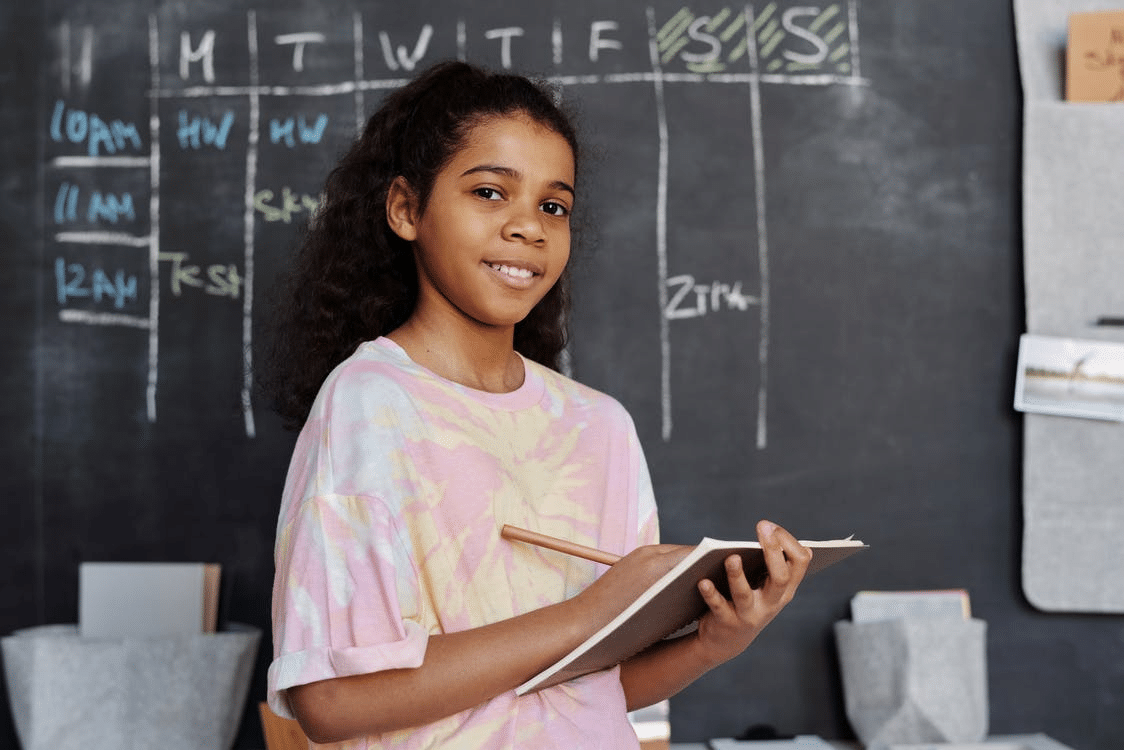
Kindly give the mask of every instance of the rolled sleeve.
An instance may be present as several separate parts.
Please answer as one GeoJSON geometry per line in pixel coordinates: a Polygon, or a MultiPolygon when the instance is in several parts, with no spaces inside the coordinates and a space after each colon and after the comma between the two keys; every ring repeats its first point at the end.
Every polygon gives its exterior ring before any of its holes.
{"type": "Polygon", "coordinates": [[[278,715],[291,716],[283,691],[294,686],[327,679],[401,668],[415,668],[423,662],[429,634],[419,615],[416,568],[391,515],[379,500],[360,496],[328,496],[307,500],[278,534],[273,602],[274,659],[268,671],[268,703],[278,715]]]}
{"type": "Polygon", "coordinates": [[[428,633],[422,626],[412,621],[405,621],[405,638],[397,642],[361,647],[333,648],[317,648],[283,654],[272,661],[268,671],[268,704],[275,714],[288,718],[294,718],[284,691],[291,687],[330,678],[369,673],[398,668],[416,668],[422,664],[428,640],[428,633]]]}

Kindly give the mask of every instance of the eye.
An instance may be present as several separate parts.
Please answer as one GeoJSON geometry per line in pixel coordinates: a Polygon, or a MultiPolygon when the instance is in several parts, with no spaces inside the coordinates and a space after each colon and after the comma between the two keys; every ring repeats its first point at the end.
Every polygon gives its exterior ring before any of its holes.
{"type": "Polygon", "coordinates": [[[502,199],[502,194],[496,189],[491,187],[483,186],[473,190],[474,194],[486,200],[498,200],[502,199]]]}
{"type": "Polygon", "coordinates": [[[543,211],[553,216],[563,217],[569,215],[569,210],[567,206],[555,201],[548,201],[543,203],[541,207],[543,211]]]}

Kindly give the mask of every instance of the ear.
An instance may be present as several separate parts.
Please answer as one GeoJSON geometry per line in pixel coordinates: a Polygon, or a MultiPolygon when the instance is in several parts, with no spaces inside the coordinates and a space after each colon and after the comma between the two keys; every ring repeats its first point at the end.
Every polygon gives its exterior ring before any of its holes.
{"type": "Polygon", "coordinates": [[[417,202],[413,191],[401,175],[394,179],[389,189],[386,201],[386,213],[389,226],[398,236],[407,241],[411,242],[417,239],[416,216],[416,206],[417,202]]]}

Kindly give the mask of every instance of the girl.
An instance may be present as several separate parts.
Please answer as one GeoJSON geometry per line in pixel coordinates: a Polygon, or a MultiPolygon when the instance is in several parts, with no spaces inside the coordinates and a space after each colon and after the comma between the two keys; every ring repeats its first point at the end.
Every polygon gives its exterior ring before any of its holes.
{"type": "Polygon", "coordinates": [[[273,613],[275,658],[269,670],[269,702],[276,713],[295,716],[313,742],[349,748],[637,748],[625,711],[661,700],[744,649],[794,595],[811,555],[786,532],[764,521],[757,527],[770,569],[767,584],[751,590],[735,556],[728,561],[729,600],[707,580],[699,588],[710,609],[694,634],[660,644],[612,669],[517,698],[513,689],[587,638],[686,553],[686,548],[657,544],[657,520],[650,482],[633,424],[619,402],[565,378],[553,369],[564,344],[571,217],[577,196],[575,132],[547,91],[518,76],[491,74],[459,62],[439,64],[390,96],[328,179],[321,204],[296,261],[275,345],[277,407],[293,423],[303,423],[287,478],[278,527],[273,613]],[[505,522],[626,555],[612,568],[499,538],[505,522]]]}

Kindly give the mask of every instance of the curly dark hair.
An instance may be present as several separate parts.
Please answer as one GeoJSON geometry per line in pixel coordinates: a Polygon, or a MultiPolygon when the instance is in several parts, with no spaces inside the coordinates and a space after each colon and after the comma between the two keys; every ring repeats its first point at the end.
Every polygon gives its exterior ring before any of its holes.
{"type": "MultiPolygon", "coordinates": [[[[567,139],[577,164],[580,144],[569,116],[555,102],[557,93],[545,84],[518,75],[491,72],[463,62],[443,62],[432,67],[389,95],[326,179],[319,208],[305,229],[298,251],[274,290],[274,313],[267,323],[257,380],[288,428],[297,429],[306,419],[318,391],[327,375],[363,342],[391,332],[405,322],[413,312],[419,291],[412,245],[396,235],[388,224],[385,205],[390,184],[401,175],[419,198],[420,209],[424,211],[438,173],[462,145],[472,128],[488,117],[523,114],[567,139]]],[[[569,306],[569,275],[567,271],[526,318],[515,326],[514,347],[521,355],[555,369],[566,342],[569,306]]]]}

